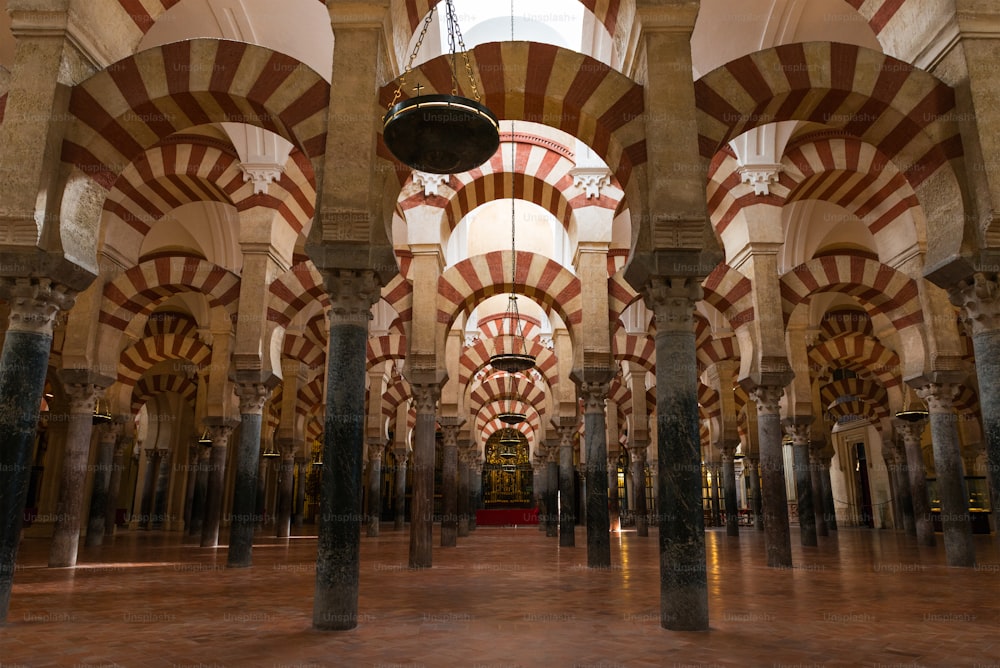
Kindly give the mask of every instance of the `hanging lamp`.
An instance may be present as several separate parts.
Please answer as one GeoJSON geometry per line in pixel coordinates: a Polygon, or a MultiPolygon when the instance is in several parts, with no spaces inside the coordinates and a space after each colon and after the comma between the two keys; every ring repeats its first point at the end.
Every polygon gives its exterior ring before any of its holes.
{"type": "Polygon", "coordinates": [[[112,417],[108,403],[102,401],[102,399],[98,398],[95,403],[94,412],[92,418],[92,424],[97,425],[106,424],[112,421],[112,417]]]}
{"type": "Polygon", "coordinates": [[[502,459],[512,459],[517,457],[517,450],[520,443],[517,433],[512,427],[509,426],[504,428],[498,441],[499,448],[498,453],[502,459]]]}
{"type": "Polygon", "coordinates": [[[911,406],[910,403],[912,388],[906,385],[903,398],[903,406],[902,410],[896,413],[895,417],[904,421],[914,423],[928,418],[929,414],[927,410],[918,406],[911,406]]]}
{"type": "Polygon", "coordinates": [[[486,162],[496,151],[499,145],[499,126],[496,116],[483,104],[459,27],[452,0],[443,0],[446,8],[446,19],[452,87],[451,94],[420,94],[423,85],[418,82],[415,86],[416,96],[399,102],[406,76],[412,71],[412,66],[433,18],[436,6],[431,8],[386,114],[383,118],[383,138],[386,146],[398,160],[415,170],[438,174],[450,174],[468,171],[486,162]],[[457,66],[456,41],[461,50],[466,72],[474,99],[461,96],[457,66]]]}
{"type": "Polygon", "coordinates": [[[207,427],[206,427],[198,441],[199,445],[211,446],[213,442],[209,435],[209,431],[207,427]]]}
{"type": "Polygon", "coordinates": [[[280,452],[274,447],[273,443],[268,443],[265,449],[262,453],[262,457],[267,458],[275,458],[280,457],[280,452]]]}

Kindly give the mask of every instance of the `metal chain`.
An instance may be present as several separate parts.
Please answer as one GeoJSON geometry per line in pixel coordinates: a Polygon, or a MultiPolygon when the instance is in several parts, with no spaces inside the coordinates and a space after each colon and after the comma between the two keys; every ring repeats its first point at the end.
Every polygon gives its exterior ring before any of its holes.
{"type": "Polygon", "coordinates": [[[433,18],[437,6],[431,8],[425,20],[413,50],[409,58],[403,74],[399,77],[399,84],[387,108],[391,108],[398,100],[401,95],[405,82],[406,75],[410,74],[412,70],[412,66],[418,54],[433,18]]]}
{"type": "Polygon", "coordinates": [[[455,33],[458,23],[455,16],[455,12],[452,0],[446,0],[446,14],[449,52],[451,60],[452,95],[459,95],[459,89],[456,66],[457,62],[456,50],[455,33]]]}
{"type": "MultiPolygon", "coordinates": [[[[454,35],[457,39],[459,48],[462,53],[465,66],[472,90],[474,99],[480,103],[481,98],[471,64],[467,48],[466,48],[457,19],[454,24],[454,35]]],[[[448,6],[451,8],[452,0],[446,0],[448,6]]]]}

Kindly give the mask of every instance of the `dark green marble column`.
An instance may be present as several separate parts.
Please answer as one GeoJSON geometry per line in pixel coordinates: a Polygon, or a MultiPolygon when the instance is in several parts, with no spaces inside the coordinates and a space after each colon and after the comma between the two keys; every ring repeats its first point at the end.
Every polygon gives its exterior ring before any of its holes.
{"type": "Polygon", "coordinates": [[[260,468],[260,446],[263,407],[270,394],[270,388],[264,382],[238,382],[234,388],[239,399],[241,419],[240,436],[236,454],[236,472],[234,485],[227,565],[231,568],[243,568],[252,566],[252,547],[254,530],[261,521],[257,506],[258,481],[260,468]]]}
{"type": "Polygon", "coordinates": [[[191,516],[188,531],[188,536],[200,536],[203,528],[207,498],[207,493],[210,465],[211,443],[203,443],[199,440],[195,464],[194,492],[192,498],[191,516]]]}
{"type": "Polygon", "coordinates": [[[900,516],[899,521],[901,526],[896,528],[902,528],[907,535],[916,536],[916,529],[912,495],[909,477],[907,473],[905,448],[898,433],[898,427],[893,432],[890,448],[892,455],[891,469],[894,482],[895,492],[898,501],[900,516]]]}
{"type": "Polygon", "coordinates": [[[412,488],[410,527],[409,568],[428,568],[432,567],[433,535],[434,482],[436,434],[436,405],[440,395],[440,385],[436,382],[423,384],[411,382],[416,419],[413,440],[413,451],[410,464],[412,488]]]}
{"type": "Polygon", "coordinates": [[[769,385],[755,387],[752,397],[757,404],[759,445],[760,451],[761,493],[763,506],[765,546],[767,565],[774,568],[792,568],[790,533],[783,456],[782,428],[779,410],[779,402],[783,392],[783,385],[769,385]]]}
{"type": "Polygon", "coordinates": [[[300,528],[304,525],[305,495],[305,483],[307,471],[307,462],[305,457],[297,456],[294,460],[296,473],[295,480],[295,490],[294,513],[293,523],[295,527],[300,528]]]}
{"type": "Polygon", "coordinates": [[[373,271],[323,271],[325,286],[331,302],[329,343],[327,355],[327,399],[324,425],[323,468],[320,507],[313,627],[323,630],[345,630],[357,627],[362,513],[362,465],[364,442],[366,355],[371,306],[379,297],[379,287],[373,271]]]}
{"type": "Polygon", "coordinates": [[[229,439],[234,427],[222,418],[213,418],[218,421],[214,424],[209,422],[210,418],[205,418],[204,422],[208,425],[208,435],[212,442],[210,449],[207,478],[205,509],[200,542],[201,547],[217,547],[222,516],[223,496],[225,485],[225,473],[229,439]]]}
{"type": "Polygon", "coordinates": [[[546,537],[559,538],[559,449],[558,445],[550,442],[547,446],[546,459],[547,483],[546,492],[547,498],[546,505],[547,511],[545,519],[546,525],[546,537]]]}
{"type": "Polygon", "coordinates": [[[810,481],[811,485],[817,536],[829,536],[827,516],[825,510],[825,502],[823,494],[823,481],[822,476],[823,466],[818,452],[825,444],[821,441],[810,441],[810,481]]]}
{"type": "Polygon", "coordinates": [[[812,416],[790,418],[786,419],[786,431],[792,438],[794,473],[798,506],[800,529],[800,543],[804,546],[817,546],[818,542],[812,493],[812,481],[810,471],[809,450],[810,442],[810,424],[813,420],[812,416]]]}
{"type": "Polygon", "coordinates": [[[470,477],[470,503],[469,526],[471,532],[477,528],[476,511],[482,508],[483,504],[482,481],[482,469],[483,463],[482,454],[475,450],[469,461],[470,477]]]}
{"type": "Polygon", "coordinates": [[[570,418],[571,425],[560,426],[558,430],[560,435],[559,454],[559,538],[561,547],[575,547],[575,470],[573,452],[573,436],[576,431],[575,418],[570,418]]]}
{"type": "Polygon", "coordinates": [[[735,445],[725,445],[722,450],[721,458],[722,464],[722,480],[724,490],[727,536],[739,536],[739,514],[735,470],[735,445]]]}
{"type": "Polygon", "coordinates": [[[643,442],[633,441],[631,449],[632,458],[630,468],[630,472],[633,484],[634,496],[633,514],[635,519],[636,532],[638,537],[648,537],[648,512],[646,500],[646,478],[647,456],[647,444],[643,442]]]}
{"type": "Polygon", "coordinates": [[[907,472],[910,482],[911,499],[914,513],[915,531],[918,543],[925,546],[936,546],[936,539],[931,516],[928,489],[926,479],[926,470],[922,453],[921,442],[923,431],[927,423],[925,419],[913,421],[896,420],[896,428],[903,440],[906,457],[907,472]]]}
{"type": "Polygon", "coordinates": [[[458,537],[468,537],[470,530],[469,526],[470,502],[470,476],[469,463],[471,444],[467,443],[459,446],[457,495],[458,525],[457,533],[458,537]]]}
{"type": "Polygon", "coordinates": [[[73,307],[74,294],[54,285],[47,279],[6,279],[0,279],[0,295],[7,301],[10,311],[9,324],[0,353],[0,622],[6,621],[8,612],[32,463],[32,453],[38,425],[40,403],[42,398],[52,340],[53,325],[59,312],[73,307]]]}
{"type": "Polygon", "coordinates": [[[99,546],[103,544],[109,499],[109,486],[114,465],[116,444],[122,433],[124,418],[110,422],[99,427],[98,453],[94,473],[85,546],[90,547],[99,546]]]}
{"type": "Polygon", "coordinates": [[[458,526],[458,432],[465,419],[449,416],[444,416],[439,419],[443,433],[442,456],[442,500],[441,547],[453,547],[457,546],[458,526]]]}
{"type": "Polygon", "coordinates": [[[394,529],[401,530],[405,527],[406,515],[406,495],[407,463],[408,455],[406,450],[400,449],[394,450],[396,471],[395,476],[394,522],[394,529]]]}
{"type": "Polygon", "coordinates": [[[368,442],[368,463],[367,512],[368,516],[366,536],[371,537],[378,537],[380,533],[382,461],[384,449],[384,444],[379,437],[368,442]]]}
{"type": "Polygon", "coordinates": [[[660,555],[660,623],[663,628],[684,631],[707,630],[709,624],[704,519],[702,508],[701,461],[697,389],[698,376],[693,315],[696,301],[703,296],[697,279],[674,279],[652,278],[643,291],[644,300],[655,316],[657,453],[658,467],[657,476],[660,555]]]}
{"type": "Polygon", "coordinates": [[[295,454],[296,450],[292,441],[278,443],[278,448],[281,455],[279,467],[277,512],[275,534],[279,538],[289,538],[292,522],[294,499],[294,484],[295,454]]]}
{"type": "Polygon", "coordinates": [[[763,508],[761,494],[759,467],[759,458],[747,456],[744,460],[744,475],[748,478],[750,485],[750,494],[749,505],[754,517],[754,526],[757,531],[764,531],[763,508]]]}
{"type": "Polygon", "coordinates": [[[607,450],[607,428],[604,407],[613,370],[601,375],[608,377],[599,380],[578,383],[578,388],[584,404],[584,446],[586,454],[585,479],[586,483],[586,520],[588,568],[611,568],[610,523],[608,503],[607,450]]]}

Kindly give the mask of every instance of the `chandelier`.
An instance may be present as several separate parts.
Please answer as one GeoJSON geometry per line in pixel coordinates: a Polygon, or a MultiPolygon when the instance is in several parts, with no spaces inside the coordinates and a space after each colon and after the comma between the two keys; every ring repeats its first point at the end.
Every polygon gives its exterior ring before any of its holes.
{"type": "Polygon", "coordinates": [[[262,457],[267,458],[276,458],[281,456],[279,451],[274,447],[273,443],[268,443],[263,452],[262,453],[262,457]]]}
{"type": "Polygon", "coordinates": [[[112,421],[112,416],[110,412],[110,408],[108,403],[99,398],[95,401],[95,406],[92,418],[92,424],[97,425],[106,424],[112,421]]]}
{"type": "Polygon", "coordinates": [[[501,458],[507,460],[511,460],[517,458],[518,454],[518,447],[520,444],[520,440],[515,429],[510,426],[505,426],[498,441],[499,448],[498,453],[501,458]]]}
{"type": "MultiPolygon", "coordinates": [[[[910,403],[912,388],[906,386],[904,390],[903,402],[903,406],[902,410],[896,413],[895,417],[904,421],[914,423],[928,418],[928,411],[919,405],[911,407],[910,403]]],[[[919,400],[914,401],[919,403],[919,400]]]]}
{"type": "Polygon", "coordinates": [[[433,18],[436,6],[431,8],[386,114],[383,117],[383,137],[386,146],[398,160],[415,170],[438,174],[450,174],[468,171],[486,162],[499,147],[499,128],[496,116],[483,104],[459,27],[452,0],[444,0],[445,7],[452,89],[450,94],[419,94],[423,87],[419,82],[415,85],[416,97],[399,102],[406,76],[412,71],[412,66],[433,18]],[[456,41],[461,50],[466,73],[474,99],[460,95],[456,48],[456,41]]]}
{"type": "Polygon", "coordinates": [[[207,427],[206,427],[198,441],[199,444],[205,446],[211,446],[213,442],[209,435],[209,431],[207,427]]]}

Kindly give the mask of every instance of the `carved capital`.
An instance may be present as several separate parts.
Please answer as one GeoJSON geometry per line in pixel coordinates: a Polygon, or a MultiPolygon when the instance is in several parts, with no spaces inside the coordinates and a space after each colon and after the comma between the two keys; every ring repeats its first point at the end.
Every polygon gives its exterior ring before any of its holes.
{"type": "Polygon", "coordinates": [[[243,174],[244,183],[252,181],[254,194],[266,194],[270,183],[277,181],[280,179],[284,171],[284,166],[272,163],[241,163],[239,166],[243,174]]]}
{"type": "Polygon", "coordinates": [[[64,389],[69,401],[69,414],[91,414],[94,412],[96,401],[103,392],[104,388],[98,385],[91,383],[64,383],[64,389]]]}
{"type": "Polygon", "coordinates": [[[953,413],[954,407],[953,401],[958,392],[960,386],[956,383],[929,383],[916,389],[917,395],[926,402],[929,413],[938,413],[949,414],[953,413]]]}
{"type": "Polygon", "coordinates": [[[415,384],[411,383],[411,387],[414,409],[417,415],[436,414],[436,406],[441,394],[441,387],[438,383],[424,384],[415,384]]]}
{"type": "Polygon", "coordinates": [[[921,420],[914,422],[896,419],[893,422],[895,430],[899,433],[905,445],[910,446],[920,443],[924,429],[928,420],[921,420]]]}
{"type": "Polygon", "coordinates": [[[783,426],[786,434],[792,438],[793,445],[800,446],[804,445],[808,446],[811,441],[811,430],[810,425],[813,420],[812,416],[798,416],[783,420],[783,426]]]}
{"type": "Polygon", "coordinates": [[[270,394],[270,390],[266,384],[258,382],[240,382],[235,385],[235,392],[239,398],[240,408],[241,415],[258,415],[262,414],[263,407],[267,400],[270,394]]]}
{"type": "Polygon", "coordinates": [[[583,402],[584,412],[590,414],[603,414],[605,402],[609,392],[610,382],[579,382],[578,387],[579,394],[583,402]]]}
{"type": "Polygon", "coordinates": [[[69,289],[46,278],[0,278],[0,297],[8,302],[10,311],[8,331],[19,331],[42,335],[51,336],[56,319],[61,312],[70,310],[75,302],[76,292],[69,289]]]}
{"type": "Polygon", "coordinates": [[[775,415],[779,414],[780,408],[779,404],[784,391],[783,386],[758,386],[750,393],[751,397],[756,403],[759,415],[775,415]]]}
{"type": "Polygon", "coordinates": [[[113,417],[112,421],[98,425],[99,441],[102,443],[112,443],[116,444],[124,431],[124,425],[127,418],[119,415],[113,417]]]}
{"type": "Polygon", "coordinates": [[[461,427],[465,422],[465,418],[452,416],[444,416],[437,419],[442,429],[443,441],[443,446],[448,447],[458,447],[458,434],[461,427]]]}
{"type": "Polygon", "coordinates": [[[385,444],[379,439],[373,439],[367,443],[367,451],[369,462],[381,461],[385,450],[385,444]]]}
{"type": "Polygon", "coordinates": [[[352,270],[324,270],[322,273],[325,287],[328,294],[331,306],[329,317],[331,324],[344,323],[366,323],[372,319],[371,308],[380,298],[380,286],[375,272],[371,270],[356,271],[352,270]]]}
{"type": "Polygon", "coordinates": [[[646,442],[642,441],[634,441],[628,445],[629,454],[633,462],[645,462],[647,458],[648,447],[646,442]]]}
{"type": "Polygon", "coordinates": [[[603,167],[577,167],[570,170],[570,175],[574,178],[573,186],[584,190],[586,199],[599,198],[601,195],[601,189],[606,186],[610,185],[610,170],[603,167]]]}
{"type": "Polygon", "coordinates": [[[436,174],[414,171],[413,176],[413,180],[414,184],[423,186],[424,190],[424,197],[426,198],[439,195],[439,188],[444,185],[448,185],[451,176],[447,174],[436,174]]]}
{"type": "Polygon", "coordinates": [[[752,186],[754,190],[755,195],[760,196],[770,195],[770,185],[777,182],[780,174],[783,169],[782,164],[748,164],[739,167],[737,170],[741,177],[741,182],[752,186]]]}
{"type": "Polygon", "coordinates": [[[654,319],[658,332],[686,332],[693,331],[693,316],[696,302],[703,298],[703,290],[698,278],[674,278],[652,277],[643,290],[642,294],[646,307],[654,313],[654,319]]]}
{"type": "Polygon", "coordinates": [[[949,296],[952,303],[962,309],[962,314],[966,324],[970,329],[972,335],[1000,329],[1000,285],[995,274],[976,273],[972,277],[961,282],[949,290],[949,296]]]}
{"type": "Polygon", "coordinates": [[[229,424],[207,425],[208,436],[212,442],[212,447],[226,447],[234,426],[229,424]]]}

